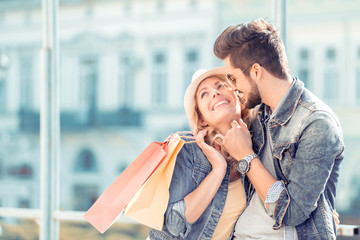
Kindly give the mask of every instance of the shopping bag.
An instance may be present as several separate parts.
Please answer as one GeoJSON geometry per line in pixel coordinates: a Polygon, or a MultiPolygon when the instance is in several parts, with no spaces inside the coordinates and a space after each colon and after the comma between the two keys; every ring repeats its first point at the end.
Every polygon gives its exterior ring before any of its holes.
{"type": "Polygon", "coordinates": [[[150,176],[154,170],[158,167],[160,162],[162,161],[166,154],[164,147],[164,143],[158,142],[152,142],[121,174],[102,194],[85,214],[84,218],[97,229],[100,233],[104,233],[121,214],[128,203],[144,183],[150,176]]]}
{"type": "Polygon", "coordinates": [[[126,216],[142,224],[161,231],[163,226],[164,218],[164,214],[167,208],[169,199],[169,189],[176,160],[177,155],[185,143],[178,134],[174,134],[169,141],[167,152],[165,158],[159,166],[131,200],[126,207],[124,213],[126,216]]]}

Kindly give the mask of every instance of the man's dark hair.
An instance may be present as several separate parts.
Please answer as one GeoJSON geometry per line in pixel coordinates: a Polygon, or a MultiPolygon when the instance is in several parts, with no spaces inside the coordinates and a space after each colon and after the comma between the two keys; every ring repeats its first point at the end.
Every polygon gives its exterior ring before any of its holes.
{"type": "Polygon", "coordinates": [[[230,56],[230,61],[233,66],[242,70],[245,75],[249,76],[249,69],[254,63],[258,63],[274,76],[281,79],[285,79],[290,77],[289,67],[284,45],[275,27],[262,19],[258,20],[226,28],[216,40],[214,46],[214,52],[217,57],[223,60],[228,56],[230,56]]]}

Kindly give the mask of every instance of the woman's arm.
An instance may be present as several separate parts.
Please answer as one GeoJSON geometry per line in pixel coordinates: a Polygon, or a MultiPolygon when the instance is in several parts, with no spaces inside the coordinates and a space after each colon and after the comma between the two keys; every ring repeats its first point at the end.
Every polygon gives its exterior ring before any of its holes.
{"type": "MultiPolygon", "coordinates": [[[[210,203],[218,190],[225,175],[227,166],[226,161],[218,151],[204,143],[198,143],[199,149],[193,143],[189,144],[185,144],[178,154],[169,191],[170,195],[169,204],[164,217],[164,229],[174,236],[180,236],[185,239],[191,230],[192,224],[198,220],[210,203]],[[210,158],[208,160],[204,157],[210,158]],[[203,161],[210,161],[205,163],[203,161]]],[[[199,136],[199,140],[203,140],[204,135],[199,136]]]]}
{"type": "Polygon", "coordinates": [[[227,164],[225,159],[219,151],[212,147],[207,144],[203,141],[206,134],[206,131],[201,131],[197,136],[198,141],[198,145],[202,150],[204,154],[212,165],[212,170],[195,190],[187,195],[184,199],[186,208],[185,209],[185,217],[187,222],[191,223],[196,222],[210,203],[218,190],[225,175],[226,171],[227,164]]]}

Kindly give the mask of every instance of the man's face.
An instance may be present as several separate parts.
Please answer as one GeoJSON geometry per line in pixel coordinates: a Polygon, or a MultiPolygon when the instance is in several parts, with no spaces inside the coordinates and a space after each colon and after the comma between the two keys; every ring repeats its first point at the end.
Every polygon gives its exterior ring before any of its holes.
{"type": "Polygon", "coordinates": [[[235,79],[235,83],[236,87],[239,91],[243,93],[243,98],[245,101],[245,107],[249,109],[253,108],[262,102],[260,94],[259,89],[256,83],[251,77],[245,76],[244,71],[252,67],[250,66],[249,66],[243,70],[238,68],[233,67],[230,60],[230,56],[229,56],[224,59],[225,67],[228,73],[232,75],[235,79]]]}

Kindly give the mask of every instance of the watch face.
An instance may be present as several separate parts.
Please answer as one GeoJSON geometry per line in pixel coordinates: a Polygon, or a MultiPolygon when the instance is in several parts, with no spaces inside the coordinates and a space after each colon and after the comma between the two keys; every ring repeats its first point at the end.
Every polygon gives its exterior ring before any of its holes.
{"type": "Polygon", "coordinates": [[[248,167],[248,162],[246,160],[242,159],[238,162],[238,169],[241,173],[245,173],[247,171],[248,167]]]}

